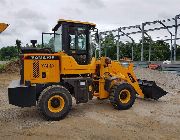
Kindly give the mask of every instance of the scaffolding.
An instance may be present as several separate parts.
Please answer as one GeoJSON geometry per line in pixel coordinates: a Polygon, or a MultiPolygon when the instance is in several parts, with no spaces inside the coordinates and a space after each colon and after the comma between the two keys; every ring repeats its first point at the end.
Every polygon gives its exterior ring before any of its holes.
{"type": "MultiPolygon", "coordinates": [[[[149,39],[150,38],[152,37],[147,33],[152,32],[159,30],[166,30],[167,32],[170,36],[170,38],[166,39],[161,39],[161,41],[170,41],[170,48],[171,52],[170,59],[172,61],[176,61],[176,57],[177,41],[178,40],[180,39],[178,36],[178,28],[180,25],[179,23],[178,25],[178,21],[180,18],[180,13],[178,16],[177,14],[174,18],[170,18],[165,20],[158,20],[147,22],[143,22],[143,23],[139,25],[123,27],[119,27],[118,29],[101,32],[100,31],[100,36],[105,38],[109,33],[115,34],[116,39],[117,38],[116,42],[117,40],[116,48],[117,46],[117,60],[119,60],[119,50],[120,46],[119,44],[121,37],[125,36],[128,37],[134,44],[134,40],[132,36],[131,35],[141,34],[142,45],[141,48],[141,61],[144,61],[144,40],[146,35],[149,39]],[[136,29],[136,31],[127,32],[131,29],[136,29]],[[160,27],[152,27],[153,24],[153,26],[158,25],[160,25],[160,27]],[[166,24],[169,22],[171,22],[170,26],[166,24]],[[147,30],[147,27],[151,27],[149,28],[147,30]],[[170,31],[173,30],[174,32],[170,31]],[[174,45],[173,43],[174,40],[174,45]]],[[[150,44],[149,51],[149,56],[148,61],[151,61],[151,46],[150,44]]],[[[134,49],[132,44],[132,61],[134,57],[133,55],[134,53],[134,49]]],[[[153,40],[156,41],[160,41],[158,40],[153,40]]],[[[100,52],[101,54],[101,51],[100,52]]]]}

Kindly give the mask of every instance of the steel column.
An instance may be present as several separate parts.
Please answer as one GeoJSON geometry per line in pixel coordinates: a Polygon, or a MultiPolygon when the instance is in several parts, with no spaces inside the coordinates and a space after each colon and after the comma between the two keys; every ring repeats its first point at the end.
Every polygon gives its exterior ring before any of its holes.
{"type": "Polygon", "coordinates": [[[117,47],[117,58],[118,62],[120,58],[119,51],[120,53],[120,42],[119,44],[120,38],[120,32],[118,28],[118,34],[117,47]]]}
{"type": "Polygon", "coordinates": [[[176,51],[177,43],[176,45],[177,32],[177,28],[178,28],[177,24],[177,20],[179,16],[177,14],[175,17],[175,32],[174,45],[174,61],[176,61],[176,51]]]}
{"type": "Polygon", "coordinates": [[[145,25],[146,24],[142,23],[142,40],[141,53],[141,61],[144,61],[144,29],[145,25]]]}
{"type": "Polygon", "coordinates": [[[173,59],[173,46],[172,37],[172,33],[171,35],[171,44],[170,48],[171,52],[170,61],[174,60],[173,59]]]}
{"type": "Polygon", "coordinates": [[[131,58],[133,62],[134,58],[134,40],[132,43],[132,58],[131,58]]]}
{"type": "Polygon", "coordinates": [[[158,22],[162,25],[164,26],[162,27],[165,27],[169,33],[171,37],[171,44],[170,48],[171,52],[170,61],[172,61],[173,54],[172,49],[173,45],[172,44],[172,37],[173,35],[169,29],[165,24],[160,21],[158,22]]]}
{"type": "Polygon", "coordinates": [[[99,35],[99,41],[98,45],[99,49],[99,59],[101,56],[101,40],[100,42],[101,38],[101,35],[99,35]]]}

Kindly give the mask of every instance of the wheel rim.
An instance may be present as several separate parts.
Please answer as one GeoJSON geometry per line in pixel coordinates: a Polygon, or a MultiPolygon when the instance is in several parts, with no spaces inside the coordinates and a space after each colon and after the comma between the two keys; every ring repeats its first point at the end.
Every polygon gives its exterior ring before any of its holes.
{"type": "Polygon", "coordinates": [[[58,95],[54,95],[56,96],[52,96],[48,101],[48,109],[52,112],[56,113],[62,111],[64,107],[65,103],[64,99],[62,99],[64,98],[58,95]]]}
{"type": "Polygon", "coordinates": [[[121,91],[119,95],[119,98],[120,102],[124,103],[128,103],[130,101],[131,97],[130,91],[126,89],[125,89],[121,91]]]}

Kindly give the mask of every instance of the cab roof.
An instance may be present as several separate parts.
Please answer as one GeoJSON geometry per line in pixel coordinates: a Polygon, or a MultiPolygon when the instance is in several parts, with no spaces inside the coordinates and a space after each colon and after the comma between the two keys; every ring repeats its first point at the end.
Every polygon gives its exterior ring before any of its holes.
{"type": "Polygon", "coordinates": [[[58,23],[68,22],[69,23],[76,23],[89,25],[94,26],[96,26],[96,24],[88,22],[77,21],[75,20],[70,20],[60,19],[59,18],[58,23]]]}
{"type": "Polygon", "coordinates": [[[68,23],[81,24],[88,25],[94,27],[96,26],[96,24],[88,22],[85,22],[73,20],[59,19],[57,25],[53,28],[53,32],[54,31],[58,30],[56,29],[60,27],[59,26],[63,23],[68,23]]]}

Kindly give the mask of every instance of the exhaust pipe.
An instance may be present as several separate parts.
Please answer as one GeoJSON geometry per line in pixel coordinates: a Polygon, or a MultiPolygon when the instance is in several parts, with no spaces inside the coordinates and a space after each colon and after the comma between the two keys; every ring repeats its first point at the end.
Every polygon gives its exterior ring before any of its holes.
{"type": "Polygon", "coordinates": [[[138,79],[139,85],[143,93],[145,98],[150,98],[156,100],[157,100],[163,96],[167,94],[168,93],[161,88],[162,87],[157,86],[155,82],[153,81],[142,80],[138,79]]]}

